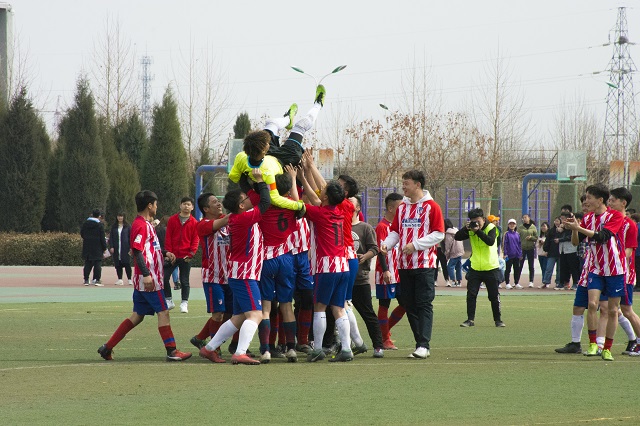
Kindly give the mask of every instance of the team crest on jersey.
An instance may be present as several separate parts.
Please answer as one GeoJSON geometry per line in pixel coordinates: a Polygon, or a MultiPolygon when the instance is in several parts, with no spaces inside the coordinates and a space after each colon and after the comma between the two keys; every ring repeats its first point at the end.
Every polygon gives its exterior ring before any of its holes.
{"type": "Polygon", "coordinates": [[[422,206],[419,206],[417,209],[418,214],[422,214],[422,213],[424,209],[422,206]]]}
{"type": "Polygon", "coordinates": [[[218,299],[218,305],[222,305],[223,304],[223,300],[222,299],[218,299]]]}
{"type": "Polygon", "coordinates": [[[142,238],[142,236],[141,235],[137,235],[134,241],[134,242],[139,244],[141,242],[142,238]]]}
{"type": "Polygon", "coordinates": [[[395,288],[391,288],[390,291],[391,293],[395,293],[395,288]]]}
{"type": "Polygon", "coordinates": [[[421,224],[421,222],[419,218],[404,218],[406,219],[402,219],[402,227],[405,228],[420,228],[421,224]]]}

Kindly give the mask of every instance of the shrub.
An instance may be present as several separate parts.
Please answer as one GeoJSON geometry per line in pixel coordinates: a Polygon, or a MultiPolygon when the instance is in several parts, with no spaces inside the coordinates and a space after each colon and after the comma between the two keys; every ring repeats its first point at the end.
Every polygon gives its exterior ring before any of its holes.
{"type": "Polygon", "coordinates": [[[81,257],[82,245],[82,240],[79,234],[57,233],[38,233],[32,234],[0,233],[0,265],[58,266],[78,266],[84,263],[81,257]]]}

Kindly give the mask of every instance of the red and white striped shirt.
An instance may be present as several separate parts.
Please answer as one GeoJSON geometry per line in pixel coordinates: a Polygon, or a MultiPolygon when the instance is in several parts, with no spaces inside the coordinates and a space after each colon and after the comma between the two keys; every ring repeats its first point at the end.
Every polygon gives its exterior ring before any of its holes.
{"type": "Polygon", "coordinates": [[[341,212],[344,217],[344,222],[343,226],[344,234],[344,241],[346,253],[346,258],[349,260],[357,258],[357,255],[354,243],[354,240],[352,232],[352,223],[353,215],[355,211],[355,207],[351,201],[347,197],[340,203],[335,207],[341,212]]]}
{"type": "Polygon", "coordinates": [[[600,215],[596,215],[592,212],[586,214],[583,219],[580,226],[586,229],[596,232],[606,229],[612,232],[611,238],[607,241],[600,243],[588,239],[589,243],[587,249],[593,254],[587,267],[589,272],[602,276],[614,276],[626,274],[627,268],[621,230],[624,223],[624,216],[619,212],[608,208],[605,212],[600,215]]]}
{"type": "Polygon", "coordinates": [[[310,228],[308,223],[305,218],[297,219],[296,228],[292,233],[289,238],[289,242],[290,250],[294,255],[310,250],[310,228]]]}
{"type": "Polygon", "coordinates": [[[584,265],[582,269],[581,274],[579,278],[578,285],[584,287],[588,287],[588,283],[589,265],[591,261],[592,254],[590,250],[588,248],[585,252],[584,261],[584,265]]]}
{"type": "MultiPolygon", "coordinates": [[[[264,260],[271,259],[280,256],[289,252],[291,248],[289,242],[289,238],[296,226],[295,211],[281,208],[272,205],[263,213],[259,224],[263,237],[263,242],[265,255],[264,260]]],[[[260,203],[260,197],[258,193],[251,189],[247,194],[255,207],[260,203]]]]}
{"type": "MultiPolygon", "coordinates": [[[[142,217],[139,214],[132,223],[131,227],[130,246],[131,248],[142,252],[146,267],[150,272],[154,285],[153,291],[163,290],[163,256],[159,241],[154,226],[142,217]]],[[[137,262],[135,261],[133,281],[135,289],[139,291],[145,291],[142,272],[137,262]]]]}
{"type": "MultiPolygon", "coordinates": [[[[399,274],[397,266],[399,249],[396,246],[388,251],[386,256],[385,256],[388,268],[391,275],[391,284],[399,283],[399,274]]],[[[382,218],[375,230],[379,247],[388,235],[391,223],[386,218],[382,218]]],[[[386,284],[383,279],[383,271],[380,262],[376,262],[375,277],[375,284],[386,284]]]]}
{"type": "Polygon", "coordinates": [[[236,279],[245,279],[260,280],[262,266],[264,257],[262,235],[258,224],[262,215],[257,207],[246,212],[235,214],[230,214],[228,223],[228,227],[230,240],[230,246],[228,268],[228,277],[236,279]]]}
{"type": "Polygon", "coordinates": [[[348,262],[345,256],[345,233],[343,228],[344,218],[341,211],[335,206],[320,206],[306,205],[306,217],[313,224],[312,231],[312,236],[311,263],[312,274],[321,273],[349,272],[348,262]]]}
{"type": "Polygon", "coordinates": [[[389,236],[385,240],[385,245],[390,249],[398,242],[400,251],[398,265],[398,269],[436,268],[437,252],[437,243],[444,238],[444,221],[440,207],[431,197],[428,191],[424,191],[425,195],[413,204],[406,196],[398,207],[396,214],[390,228],[389,236]],[[412,242],[416,250],[411,254],[402,254],[402,248],[412,242]],[[437,241],[430,241],[429,235],[435,232],[442,234],[442,238],[437,241]],[[427,243],[431,244],[428,248],[423,245],[427,243]]]}
{"type": "Polygon", "coordinates": [[[623,241],[625,249],[633,249],[630,258],[628,257],[626,278],[625,279],[625,283],[635,285],[636,280],[635,261],[635,254],[638,244],[637,240],[638,234],[638,228],[636,223],[628,217],[624,217],[625,222],[622,228],[623,241]]]}
{"type": "Polygon", "coordinates": [[[203,283],[227,284],[227,268],[229,244],[229,233],[226,225],[214,232],[213,229],[213,220],[206,218],[197,223],[197,232],[200,240],[202,251],[202,266],[201,270],[203,283]]]}

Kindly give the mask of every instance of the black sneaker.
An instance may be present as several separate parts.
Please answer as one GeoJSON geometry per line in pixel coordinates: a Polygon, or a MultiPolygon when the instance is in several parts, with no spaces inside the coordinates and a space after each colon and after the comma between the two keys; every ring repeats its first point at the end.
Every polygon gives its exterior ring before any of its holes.
{"type": "Polygon", "coordinates": [[[113,360],[112,353],[112,349],[107,348],[106,344],[103,344],[97,351],[103,359],[108,360],[113,360]]]}
{"type": "Polygon", "coordinates": [[[495,321],[495,326],[498,327],[506,327],[506,324],[502,321],[495,321]]]}
{"type": "Polygon", "coordinates": [[[190,339],[190,343],[194,346],[199,349],[200,349],[207,345],[206,344],[205,340],[201,340],[196,337],[198,336],[194,336],[190,339]]]}
{"type": "Polygon", "coordinates": [[[174,290],[181,290],[181,286],[180,282],[178,282],[174,284],[174,290]]]}
{"type": "Polygon", "coordinates": [[[571,343],[567,343],[564,347],[555,349],[555,352],[559,353],[578,354],[582,353],[582,349],[580,343],[578,342],[569,342],[571,343]]]}
{"type": "Polygon", "coordinates": [[[634,340],[629,340],[626,348],[622,353],[622,355],[628,355],[635,350],[636,345],[636,341],[634,340]]]}
{"type": "Polygon", "coordinates": [[[473,320],[467,320],[460,324],[460,327],[473,327],[475,325],[473,320]]]}

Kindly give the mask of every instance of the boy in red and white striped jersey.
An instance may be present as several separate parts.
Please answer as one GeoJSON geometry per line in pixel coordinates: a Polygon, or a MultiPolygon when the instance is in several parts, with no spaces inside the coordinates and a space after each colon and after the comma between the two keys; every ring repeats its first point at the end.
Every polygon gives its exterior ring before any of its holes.
{"type": "Polygon", "coordinates": [[[399,265],[400,289],[399,295],[407,312],[407,316],[416,341],[416,350],[409,355],[410,358],[425,359],[430,355],[430,344],[433,320],[433,309],[432,302],[435,296],[435,273],[437,256],[436,252],[437,246],[444,238],[444,221],[440,207],[433,199],[427,190],[423,190],[425,183],[424,172],[413,170],[402,175],[403,182],[402,186],[405,197],[398,207],[388,235],[381,247],[381,251],[385,254],[397,244],[400,251],[399,265]]]}
{"type": "MultiPolygon", "coordinates": [[[[163,256],[154,227],[150,222],[157,212],[157,197],[155,193],[147,190],[138,192],[135,198],[138,214],[132,225],[130,246],[134,255],[134,276],[133,311],[130,317],[122,322],[108,341],[98,349],[98,353],[106,360],[112,360],[113,348],[125,337],[128,332],[141,323],[146,315],[158,314],[158,329],[165,346],[167,354],[166,361],[182,361],[191,357],[191,353],[178,351],[170,324],[169,312],[163,290],[163,256]]],[[[167,252],[167,261],[174,261],[176,256],[167,252]]]]}

